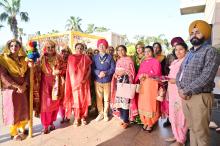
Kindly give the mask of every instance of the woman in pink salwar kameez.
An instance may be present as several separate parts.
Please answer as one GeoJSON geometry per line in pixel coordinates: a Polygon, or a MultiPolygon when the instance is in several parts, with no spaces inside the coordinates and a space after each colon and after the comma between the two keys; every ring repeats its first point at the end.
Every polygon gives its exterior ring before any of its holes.
{"type": "Polygon", "coordinates": [[[44,47],[43,52],[44,53],[41,59],[41,68],[42,72],[41,79],[40,93],[41,109],[41,116],[40,114],[42,125],[43,123],[43,133],[46,134],[55,129],[53,122],[56,121],[59,108],[60,84],[60,75],[61,71],[59,67],[62,60],[61,60],[60,56],[55,52],[56,43],[50,40],[46,42],[44,47]]]}
{"type": "Polygon", "coordinates": [[[186,125],[186,121],[183,113],[182,106],[182,100],[179,96],[178,91],[178,89],[176,85],[176,81],[175,79],[181,65],[184,59],[185,55],[187,51],[187,45],[184,43],[178,43],[175,47],[175,53],[177,57],[177,59],[171,63],[170,68],[170,72],[168,76],[170,78],[169,81],[168,85],[169,103],[169,118],[171,123],[172,131],[174,135],[174,142],[176,139],[176,141],[173,145],[183,146],[186,140],[186,136],[187,132],[188,129],[186,125]]]}
{"type": "Polygon", "coordinates": [[[120,57],[117,61],[116,66],[115,73],[112,79],[111,86],[111,94],[112,92],[111,98],[111,102],[112,108],[119,111],[119,114],[122,121],[120,124],[123,129],[127,128],[129,123],[129,118],[131,122],[132,121],[133,121],[136,115],[138,115],[137,107],[135,102],[135,98],[131,99],[122,97],[119,97],[115,96],[116,86],[117,85],[116,82],[121,83],[128,83],[132,84],[134,82],[135,74],[135,70],[134,63],[132,59],[126,55],[127,49],[124,45],[121,45],[116,48],[119,57],[120,57]]]}
{"type": "Polygon", "coordinates": [[[160,111],[159,102],[155,99],[158,95],[158,81],[157,81],[151,78],[156,77],[162,76],[161,75],[161,67],[160,63],[157,59],[153,58],[153,48],[150,46],[146,46],[145,49],[145,58],[142,62],[135,80],[137,83],[138,79],[140,81],[140,85],[141,87],[139,91],[138,105],[138,109],[141,120],[143,124],[144,124],[143,129],[149,132],[151,132],[155,123],[157,122],[160,116],[160,111]]]}

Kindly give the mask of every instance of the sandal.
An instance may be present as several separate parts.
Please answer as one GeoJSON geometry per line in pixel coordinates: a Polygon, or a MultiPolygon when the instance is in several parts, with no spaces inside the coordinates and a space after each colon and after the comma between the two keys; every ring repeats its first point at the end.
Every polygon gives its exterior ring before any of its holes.
{"type": "Polygon", "coordinates": [[[71,122],[69,121],[71,120],[67,118],[63,118],[62,121],[59,122],[62,124],[71,122]]]}
{"type": "Polygon", "coordinates": [[[143,125],[142,129],[143,129],[145,132],[148,126],[147,125],[143,125]]]}
{"type": "Polygon", "coordinates": [[[86,122],[85,118],[82,118],[81,121],[82,126],[83,125],[87,125],[87,120],[86,122]]]}
{"type": "Polygon", "coordinates": [[[76,127],[80,126],[80,124],[78,120],[74,120],[73,126],[76,127]]]}
{"type": "Polygon", "coordinates": [[[49,132],[48,128],[44,128],[41,132],[43,133],[41,134],[48,134],[49,132]]]}
{"type": "Polygon", "coordinates": [[[11,139],[15,141],[22,141],[23,140],[21,136],[19,135],[14,135],[16,136],[11,136],[11,139]]]}
{"type": "Polygon", "coordinates": [[[215,122],[211,121],[209,124],[209,128],[214,129],[218,128],[218,126],[215,122]]]}
{"type": "Polygon", "coordinates": [[[56,129],[54,125],[52,125],[54,124],[50,125],[50,131],[52,131],[56,129]]]}
{"type": "Polygon", "coordinates": [[[153,128],[154,127],[149,127],[149,125],[146,129],[147,132],[150,133],[152,132],[153,128]]]}
{"type": "Polygon", "coordinates": [[[171,137],[164,140],[167,142],[175,142],[176,141],[175,137],[171,137]]]}
{"type": "Polygon", "coordinates": [[[127,123],[123,122],[121,126],[124,130],[125,129],[129,126],[129,123],[127,123]]]}

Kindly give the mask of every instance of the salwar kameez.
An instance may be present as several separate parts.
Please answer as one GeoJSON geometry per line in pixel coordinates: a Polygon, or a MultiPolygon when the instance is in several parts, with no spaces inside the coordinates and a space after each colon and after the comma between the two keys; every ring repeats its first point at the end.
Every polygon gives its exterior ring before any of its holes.
{"type": "MultiPolygon", "coordinates": [[[[172,84],[170,83],[168,84],[169,102],[169,118],[171,123],[172,131],[177,142],[183,143],[184,144],[186,140],[186,136],[188,129],[186,125],[186,120],[183,112],[182,105],[182,100],[179,96],[178,91],[176,84],[172,84]]],[[[171,63],[169,77],[175,79],[180,67],[182,62],[183,62],[183,59],[180,60],[178,59],[171,63]]]]}

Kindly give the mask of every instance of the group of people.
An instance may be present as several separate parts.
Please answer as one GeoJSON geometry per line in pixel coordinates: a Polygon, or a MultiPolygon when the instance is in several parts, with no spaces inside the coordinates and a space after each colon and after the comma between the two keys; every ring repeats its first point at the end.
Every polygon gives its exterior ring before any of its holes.
{"type": "Polygon", "coordinates": [[[156,42],[151,46],[146,46],[142,43],[136,43],[136,53],[133,57],[127,56],[127,50],[126,46],[122,45],[117,46],[116,51],[117,57],[114,56],[114,47],[109,49],[108,42],[104,39],[98,39],[97,44],[98,51],[94,55],[91,53],[85,53],[85,45],[81,43],[75,44],[75,50],[73,55],[67,46],[63,47],[60,52],[57,52],[55,42],[51,40],[47,40],[42,48],[41,57],[35,65],[29,63],[25,60],[26,54],[22,48],[21,43],[15,39],[8,41],[5,48],[0,56],[0,64],[1,92],[3,99],[3,122],[10,125],[10,134],[12,139],[19,140],[24,140],[26,132],[25,127],[29,119],[29,90],[30,84],[28,66],[34,65],[34,105],[35,115],[40,116],[43,127],[43,133],[46,134],[55,129],[54,122],[57,118],[59,112],[62,118],[61,123],[69,122],[73,113],[74,119],[73,126],[87,125],[88,110],[93,101],[91,95],[91,90],[94,89],[98,115],[95,120],[97,122],[101,120],[109,121],[110,113],[121,120],[120,125],[124,129],[128,127],[131,122],[137,122],[143,124],[143,130],[150,133],[153,129],[159,118],[164,115],[169,119],[174,137],[166,140],[176,142],[171,145],[183,146],[186,141],[186,136],[189,129],[190,131],[190,146],[210,146],[209,127],[210,113],[213,98],[212,91],[214,87],[214,79],[220,63],[216,49],[207,44],[207,40],[209,40],[211,35],[211,27],[204,21],[198,20],[191,23],[189,29],[190,41],[193,47],[189,49],[182,37],[176,37],[171,40],[171,44],[174,49],[172,53],[167,56],[162,54],[162,47],[160,43],[156,42]],[[118,83],[133,84],[140,84],[139,92],[134,95],[134,98],[118,97],[116,93],[119,88],[117,88],[118,83]],[[107,49],[110,53],[106,53],[107,49]]]}

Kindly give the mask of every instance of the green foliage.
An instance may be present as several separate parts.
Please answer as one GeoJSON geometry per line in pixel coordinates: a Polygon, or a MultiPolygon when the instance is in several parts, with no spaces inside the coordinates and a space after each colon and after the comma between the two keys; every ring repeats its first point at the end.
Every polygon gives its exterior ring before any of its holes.
{"type": "Polygon", "coordinates": [[[135,45],[131,44],[127,46],[127,55],[129,56],[133,56],[135,54],[136,50],[135,49],[135,45]]]}
{"type": "Polygon", "coordinates": [[[21,12],[20,9],[20,4],[21,0],[1,0],[0,3],[0,8],[1,6],[4,10],[5,11],[0,14],[0,20],[1,22],[5,22],[6,21],[9,26],[11,31],[12,31],[13,34],[16,39],[18,38],[18,26],[17,15],[19,15],[21,20],[21,21],[28,22],[29,20],[28,13],[26,12],[21,12]]]}

